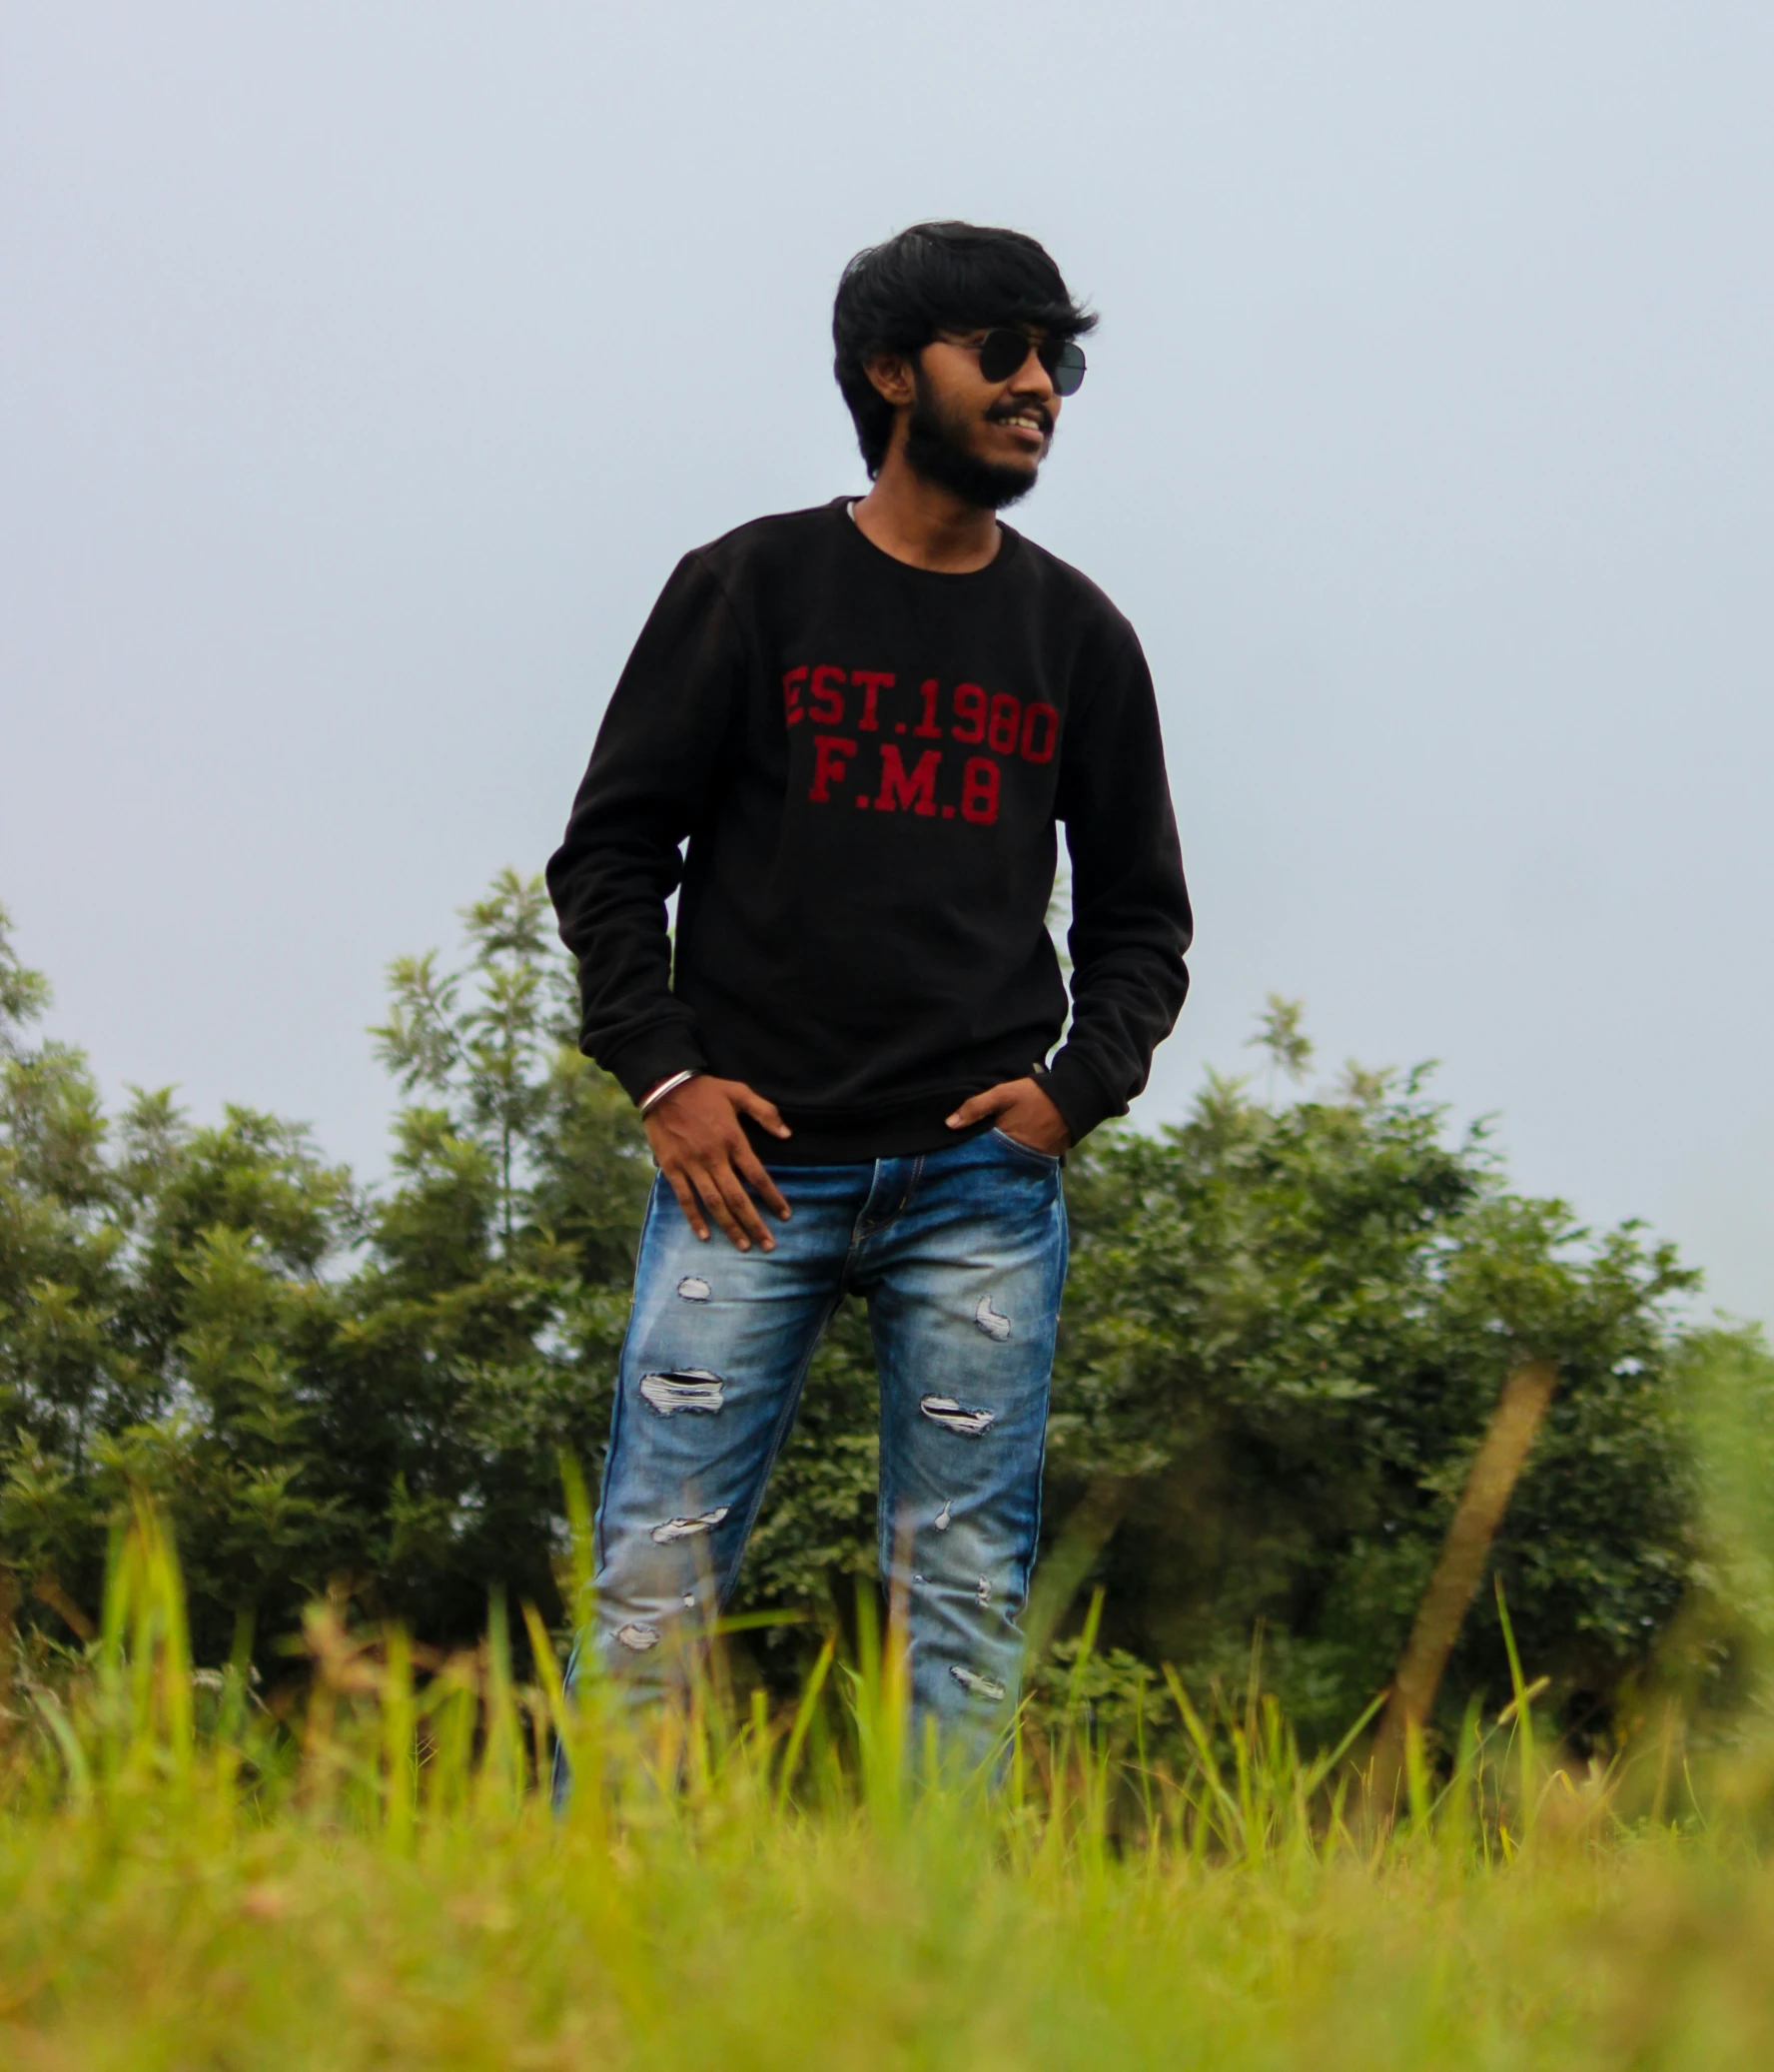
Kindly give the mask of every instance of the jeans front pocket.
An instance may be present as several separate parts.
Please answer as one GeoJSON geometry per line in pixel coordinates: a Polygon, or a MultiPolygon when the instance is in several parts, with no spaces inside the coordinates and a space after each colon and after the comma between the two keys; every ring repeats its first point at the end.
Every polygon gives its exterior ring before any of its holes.
{"type": "Polygon", "coordinates": [[[994,1125],[988,1133],[1000,1145],[1022,1158],[1032,1162],[1044,1169],[1052,1170],[1061,1166],[1064,1161],[1063,1154],[1049,1154],[1010,1136],[1006,1132],[994,1125]]]}

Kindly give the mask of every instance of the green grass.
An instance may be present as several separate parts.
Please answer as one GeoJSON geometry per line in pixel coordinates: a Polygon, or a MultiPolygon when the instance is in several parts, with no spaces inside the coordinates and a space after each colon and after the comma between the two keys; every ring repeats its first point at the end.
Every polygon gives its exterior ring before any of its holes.
{"type": "Polygon", "coordinates": [[[0,2066],[13,2067],[654,2067],[693,2072],[771,2067],[1168,2068],[1729,2068],[1774,2063],[1774,1875],[1754,1837],[1766,1779],[1751,1755],[1696,1779],[1673,1739],[1603,1776],[1557,1767],[1534,1744],[1528,1705],[1469,1727],[1442,1773],[1414,1761],[1397,1819],[1376,1819],[1347,1760],[1303,1762],[1275,1709],[1253,1692],[1200,1715],[1173,1684],[1123,1743],[1105,1746],[1078,1712],[1025,1736],[1001,1793],[924,1782],[903,1733],[903,1663],[893,1633],[848,1664],[827,1650],[801,1704],[781,1716],[724,1699],[717,1671],[681,1718],[635,1737],[600,1697],[568,1719],[556,1685],[515,1686],[497,1620],[482,1651],[418,1675],[401,1636],[351,1634],[324,1608],[310,1618],[314,1687],[299,1715],[272,1720],[235,1672],[193,1676],[173,1554],[146,1511],[118,1545],[103,1633],[59,1693],[34,1683],[14,1692],[0,1765],[0,2066]],[[559,1819],[533,1781],[550,1726],[570,1736],[580,1785],[559,1819]]]}

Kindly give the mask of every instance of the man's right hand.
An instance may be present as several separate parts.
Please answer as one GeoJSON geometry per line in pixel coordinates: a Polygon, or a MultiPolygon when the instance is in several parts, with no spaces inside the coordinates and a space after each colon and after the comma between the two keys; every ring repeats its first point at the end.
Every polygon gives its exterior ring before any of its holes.
{"type": "Polygon", "coordinates": [[[671,1187],[685,1217],[698,1239],[708,1239],[710,1217],[741,1253],[755,1243],[768,1253],[776,1243],[762,1220],[754,1194],[782,1221],[792,1212],[746,1138],[738,1116],[747,1115],[780,1139],[791,1135],[774,1105],[742,1083],[701,1073],[672,1091],[646,1116],[644,1126],[656,1163],[671,1187]]]}

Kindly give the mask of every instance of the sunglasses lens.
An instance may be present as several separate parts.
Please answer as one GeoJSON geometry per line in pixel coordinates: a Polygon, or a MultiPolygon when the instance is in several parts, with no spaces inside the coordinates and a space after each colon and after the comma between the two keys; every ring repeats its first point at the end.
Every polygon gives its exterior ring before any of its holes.
{"type": "Polygon", "coordinates": [[[1010,329],[997,329],[988,333],[979,350],[979,366],[981,374],[988,382],[999,382],[1007,380],[1024,366],[1030,351],[1030,341],[1024,334],[1010,329]]]}
{"type": "Polygon", "coordinates": [[[1076,343],[1068,342],[1059,348],[1051,361],[1044,354],[1043,359],[1056,393],[1062,397],[1072,396],[1082,387],[1087,367],[1086,356],[1076,343]]]}
{"type": "MultiPolygon", "coordinates": [[[[1024,366],[1031,349],[1031,341],[1024,333],[1007,327],[990,331],[980,345],[978,363],[982,377],[991,382],[1006,382],[1024,366]]],[[[1059,396],[1074,395],[1082,385],[1086,370],[1085,354],[1076,343],[1047,341],[1035,349],[1059,396]]]]}

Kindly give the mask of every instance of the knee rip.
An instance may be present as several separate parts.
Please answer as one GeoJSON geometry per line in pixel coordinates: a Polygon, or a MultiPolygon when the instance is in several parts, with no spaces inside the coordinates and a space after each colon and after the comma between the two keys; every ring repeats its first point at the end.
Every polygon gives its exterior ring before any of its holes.
{"type": "Polygon", "coordinates": [[[1008,1340],[1012,1333],[1011,1320],[995,1309],[989,1295],[981,1296],[974,1314],[974,1320],[979,1330],[993,1340],[1001,1343],[1008,1340]]]}
{"type": "Polygon", "coordinates": [[[724,1407],[724,1386],[720,1378],[707,1370],[689,1369],[645,1375],[639,1383],[639,1394],[659,1416],[669,1417],[680,1412],[718,1414],[724,1407]]]}
{"type": "Polygon", "coordinates": [[[957,1400],[944,1396],[929,1395],[921,1398],[919,1408],[924,1416],[945,1429],[970,1436],[980,1436],[996,1422],[996,1414],[988,1410],[964,1408],[957,1400]]]}
{"type": "Polygon", "coordinates": [[[994,1703],[1002,1700],[1005,1695],[1005,1685],[970,1668],[956,1664],[951,1666],[949,1673],[953,1679],[972,1694],[994,1703]]]}
{"type": "Polygon", "coordinates": [[[649,1537],[655,1544],[663,1546],[706,1534],[722,1523],[729,1516],[730,1507],[720,1506],[701,1514],[670,1519],[653,1528],[649,1537]]]}

